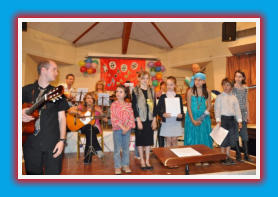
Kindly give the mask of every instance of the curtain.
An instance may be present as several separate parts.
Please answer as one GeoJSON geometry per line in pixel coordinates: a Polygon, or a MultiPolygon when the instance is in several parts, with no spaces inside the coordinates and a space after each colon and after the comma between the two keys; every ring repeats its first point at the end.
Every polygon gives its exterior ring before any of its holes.
{"type": "MultiPolygon", "coordinates": [[[[227,66],[226,67],[226,76],[232,80],[234,80],[234,75],[235,71],[240,70],[244,72],[246,76],[246,84],[248,87],[257,85],[256,84],[256,54],[252,54],[248,55],[244,55],[227,57],[226,62],[227,66]]],[[[249,123],[255,124],[256,122],[256,88],[250,88],[248,91],[249,110],[250,114],[250,118],[249,123]]]]}

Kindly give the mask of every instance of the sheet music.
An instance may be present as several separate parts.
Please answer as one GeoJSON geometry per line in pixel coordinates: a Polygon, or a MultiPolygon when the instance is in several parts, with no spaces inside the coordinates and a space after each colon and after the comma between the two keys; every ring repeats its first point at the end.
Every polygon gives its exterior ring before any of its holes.
{"type": "Polygon", "coordinates": [[[83,99],[85,95],[88,91],[88,88],[78,88],[77,91],[75,100],[78,101],[83,101],[83,99]],[[81,94],[81,98],[80,96],[81,94]]]}
{"type": "Polygon", "coordinates": [[[107,93],[98,93],[98,105],[103,106],[109,106],[109,94],[107,93]]]}
{"type": "Polygon", "coordinates": [[[210,135],[213,139],[218,145],[221,145],[224,140],[226,137],[229,131],[225,129],[218,124],[217,124],[210,134],[210,135]]]}
{"type": "Polygon", "coordinates": [[[172,117],[173,116],[176,117],[177,115],[181,113],[180,106],[180,98],[178,97],[174,97],[176,98],[165,98],[166,112],[166,113],[170,113],[172,117]]]}
{"type": "Polygon", "coordinates": [[[194,156],[198,156],[203,155],[194,149],[190,147],[187,148],[180,148],[170,149],[171,151],[179,157],[187,157],[194,156]]]}

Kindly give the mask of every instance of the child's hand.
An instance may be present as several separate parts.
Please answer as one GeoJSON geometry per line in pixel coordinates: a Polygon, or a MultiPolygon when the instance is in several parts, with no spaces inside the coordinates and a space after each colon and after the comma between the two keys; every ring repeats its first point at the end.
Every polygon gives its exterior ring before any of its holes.
{"type": "Polygon", "coordinates": [[[151,126],[154,131],[157,127],[157,123],[155,119],[152,121],[152,122],[151,126]]]}
{"type": "Polygon", "coordinates": [[[123,132],[122,130],[122,134],[126,135],[125,134],[129,131],[129,128],[128,127],[124,127],[123,132]]]}
{"type": "Polygon", "coordinates": [[[181,118],[180,119],[184,116],[182,114],[178,114],[177,117],[177,118],[181,118]]]}
{"type": "Polygon", "coordinates": [[[238,128],[241,129],[242,127],[242,123],[240,123],[242,122],[238,123],[238,128]]]}
{"type": "Polygon", "coordinates": [[[201,121],[198,121],[194,120],[192,121],[195,126],[199,126],[201,123],[201,121]]]}
{"type": "Polygon", "coordinates": [[[138,120],[137,122],[137,126],[139,130],[142,130],[143,129],[143,125],[141,121],[142,120],[138,120]]]}
{"type": "Polygon", "coordinates": [[[165,118],[170,118],[171,116],[171,114],[169,113],[164,113],[163,116],[165,118]]]}

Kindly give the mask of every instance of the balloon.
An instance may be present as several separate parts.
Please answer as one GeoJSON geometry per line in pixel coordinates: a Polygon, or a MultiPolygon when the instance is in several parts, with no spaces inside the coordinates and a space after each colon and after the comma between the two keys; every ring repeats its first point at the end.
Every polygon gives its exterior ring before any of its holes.
{"type": "Polygon", "coordinates": [[[156,79],[161,80],[162,78],[162,74],[163,73],[159,72],[157,73],[156,74],[156,79]]]}
{"type": "Polygon", "coordinates": [[[161,67],[156,67],[155,70],[157,72],[161,71],[161,67]]]}
{"type": "Polygon", "coordinates": [[[153,82],[152,80],[152,84],[154,87],[158,86],[158,82],[159,81],[155,80],[153,82]]]}
{"type": "Polygon", "coordinates": [[[152,81],[156,80],[156,76],[152,76],[154,77],[151,77],[151,81],[152,81]]]}
{"type": "Polygon", "coordinates": [[[92,68],[96,69],[98,64],[94,62],[92,64],[92,68]]]}
{"type": "Polygon", "coordinates": [[[161,72],[164,72],[165,70],[165,66],[161,65],[160,69],[161,67],[161,72]]]}
{"type": "Polygon", "coordinates": [[[188,87],[190,87],[190,84],[191,78],[187,77],[185,77],[185,82],[188,87]]]}
{"type": "Polygon", "coordinates": [[[85,67],[86,65],[86,68],[91,68],[91,63],[86,63],[85,67]]]}
{"type": "Polygon", "coordinates": [[[158,67],[162,66],[161,65],[161,63],[162,62],[159,61],[155,62],[155,66],[158,67]]]}
{"type": "Polygon", "coordinates": [[[93,60],[92,63],[94,63],[98,65],[98,60],[93,60]]]}
{"type": "Polygon", "coordinates": [[[89,58],[84,61],[87,63],[92,63],[93,62],[92,59],[89,58]]]}
{"type": "Polygon", "coordinates": [[[93,72],[93,68],[88,68],[87,71],[88,74],[92,74],[93,72]]]}
{"type": "Polygon", "coordinates": [[[79,61],[79,66],[84,66],[85,64],[86,63],[82,60],[79,61]]]}
{"type": "Polygon", "coordinates": [[[152,68],[150,68],[150,72],[156,72],[156,68],[154,67],[152,68]]]}
{"type": "Polygon", "coordinates": [[[80,72],[84,73],[85,71],[86,73],[87,69],[85,66],[81,66],[83,67],[80,67],[80,72]]]}
{"type": "Polygon", "coordinates": [[[152,77],[156,75],[156,72],[152,71],[151,73],[150,71],[150,74],[152,77]]]}
{"type": "Polygon", "coordinates": [[[96,73],[96,69],[92,68],[92,73],[96,73]]]}
{"type": "Polygon", "coordinates": [[[154,62],[148,62],[147,66],[148,64],[148,68],[149,66],[150,68],[154,67],[154,62]]]}
{"type": "Polygon", "coordinates": [[[155,88],[155,92],[159,92],[160,90],[160,86],[156,86],[155,88]]]}

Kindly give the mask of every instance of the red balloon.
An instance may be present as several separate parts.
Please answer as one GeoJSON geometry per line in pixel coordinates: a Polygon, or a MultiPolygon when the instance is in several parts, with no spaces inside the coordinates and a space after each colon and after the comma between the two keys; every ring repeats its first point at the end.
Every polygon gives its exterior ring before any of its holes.
{"type": "Polygon", "coordinates": [[[87,70],[86,66],[82,66],[81,68],[80,66],[80,72],[84,73],[84,72],[88,71],[87,70]]]}
{"type": "Polygon", "coordinates": [[[155,66],[159,67],[160,65],[161,67],[161,63],[162,62],[159,61],[155,62],[155,66]]]}
{"type": "Polygon", "coordinates": [[[93,68],[92,71],[92,73],[96,73],[96,69],[93,68]]]}

